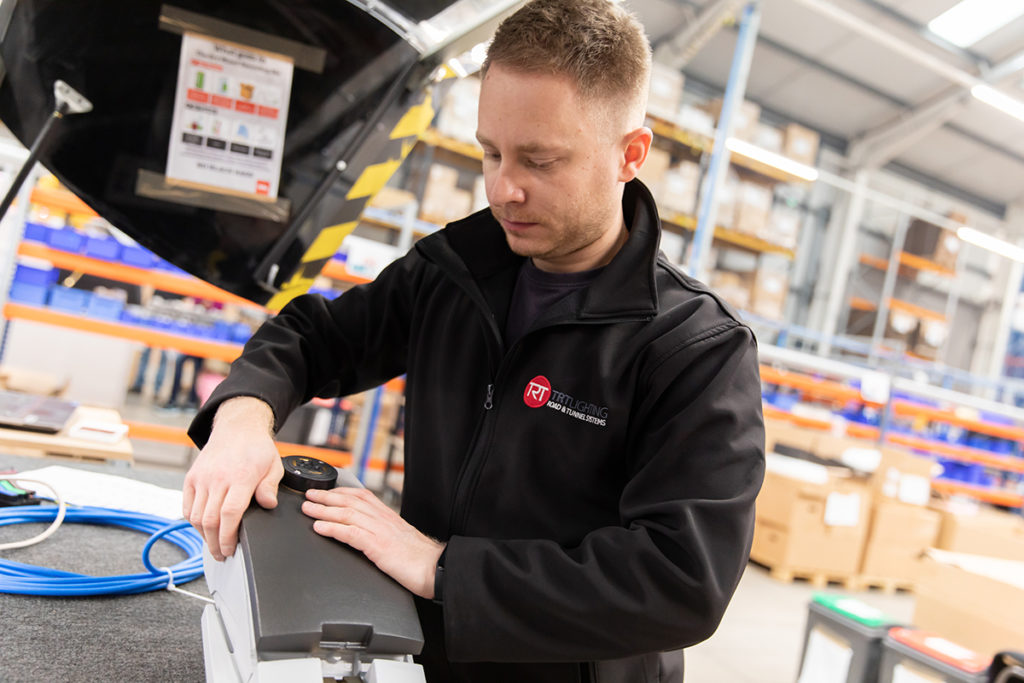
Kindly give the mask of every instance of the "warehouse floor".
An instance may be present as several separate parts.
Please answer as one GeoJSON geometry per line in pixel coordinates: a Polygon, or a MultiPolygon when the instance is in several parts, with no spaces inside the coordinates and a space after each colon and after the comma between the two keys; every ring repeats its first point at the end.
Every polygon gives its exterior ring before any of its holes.
{"type": "MultiPolygon", "coordinates": [[[[804,581],[784,583],[770,577],[766,569],[751,562],[746,570],[733,600],[717,632],[707,641],[687,651],[686,678],[689,683],[717,683],[723,681],[734,683],[794,683],[798,676],[808,604],[817,589],[804,581]]],[[[876,590],[849,592],[832,585],[827,591],[851,596],[882,611],[897,620],[909,622],[913,614],[914,599],[912,594],[904,592],[889,594],[876,590]]]]}

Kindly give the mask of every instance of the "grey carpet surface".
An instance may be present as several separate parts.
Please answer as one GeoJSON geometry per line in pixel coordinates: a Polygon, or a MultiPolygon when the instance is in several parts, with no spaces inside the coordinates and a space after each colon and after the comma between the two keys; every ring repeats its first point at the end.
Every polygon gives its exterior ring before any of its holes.
{"type": "MultiPolygon", "coordinates": [[[[89,682],[150,681],[204,681],[200,618],[205,603],[177,593],[158,591],[130,596],[63,598],[0,594],[0,683],[49,681],[89,682]]],[[[2,559],[97,576],[145,572],[140,555],[149,535],[123,528],[67,523],[44,542],[28,548],[0,551],[2,559]]],[[[127,477],[170,488],[181,488],[182,473],[136,467],[86,464],[66,459],[0,456],[0,469],[30,470],[53,464],[127,477]]],[[[184,552],[169,542],[158,542],[149,556],[156,566],[170,566],[186,558],[184,552]]],[[[0,543],[28,538],[45,528],[45,524],[22,524],[0,527],[0,543]]],[[[209,594],[203,577],[180,587],[205,596],[209,594]]]]}

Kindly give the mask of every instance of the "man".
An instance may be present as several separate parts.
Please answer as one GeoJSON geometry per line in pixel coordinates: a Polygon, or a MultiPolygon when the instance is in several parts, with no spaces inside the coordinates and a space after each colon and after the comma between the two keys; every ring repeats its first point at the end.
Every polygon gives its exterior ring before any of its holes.
{"type": "Polygon", "coordinates": [[[351,394],[407,372],[405,484],[400,517],[364,491],[309,492],[304,508],[317,532],[352,545],[415,595],[427,642],[421,660],[431,681],[682,681],[682,649],[714,632],[745,565],[752,533],[754,500],[763,476],[763,432],[755,342],[751,332],[708,289],[672,268],[658,252],[659,221],[653,199],[635,178],[653,138],[643,123],[651,51],[640,26],[624,10],[606,0],[537,0],[508,18],[497,30],[483,71],[478,128],[489,208],[422,240],[375,281],[331,301],[301,296],[258,331],[192,426],[191,436],[204,447],[185,482],[185,515],[203,534],[215,558],[233,553],[238,520],[254,494],[259,505],[273,506],[281,468],[270,434],[293,408],[316,395],[351,394]]]}

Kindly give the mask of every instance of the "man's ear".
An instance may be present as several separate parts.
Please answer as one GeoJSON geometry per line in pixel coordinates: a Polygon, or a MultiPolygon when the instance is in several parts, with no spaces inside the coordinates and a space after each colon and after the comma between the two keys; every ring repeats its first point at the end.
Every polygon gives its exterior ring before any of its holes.
{"type": "Polygon", "coordinates": [[[629,182],[635,178],[646,159],[653,140],[653,134],[650,128],[640,127],[628,133],[624,139],[623,155],[619,178],[620,182],[629,182]]]}

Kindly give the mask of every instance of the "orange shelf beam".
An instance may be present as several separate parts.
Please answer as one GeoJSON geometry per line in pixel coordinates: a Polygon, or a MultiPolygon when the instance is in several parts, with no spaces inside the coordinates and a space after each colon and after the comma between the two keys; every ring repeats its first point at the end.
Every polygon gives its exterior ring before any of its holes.
{"type": "Polygon", "coordinates": [[[760,365],[761,380],[765,383],[786,386],[811,394],[817,397],[839,401],[856,401],[867,405],[878,406],[883,404],[864,400],[858,389],[841,384],[836,382],[814,378],[800,373],[793,373],[764,365],[760,365]]]}
{"type": "Polygon", "coordinates": [[[21,256],[43,259],[52,263],[59,268],[87,273],[101,277],[137,285],[152,285],[155,289],[192,297],[264,310],[263,306],[228,292],[198,278],[178,275],[170,272],[140,268],[120,263],[116,263],[51,248],[36,242],[26,241],[19,245],[17,253],[21,256]]]}
{"type": "Polygon", "coordinates": [[[364,284],[372,281],[370,279],[348,273],[343,262],[336,260],[330,260],[324,267],[321,272],[323,276],[333,279],[358,284],[364,284]]]}
{"type": "Polygon", "coordinates": [[[963,495],[994,504],[1009,507],[1019,507],[1024,505],[1024,495],[1002,489],[990,488],[942,479],[933,479],[931,488],[936,492],[954,495],[963,495]]]}
{"type": "MultiPolygon", "coordinates": [[[[925,318],[946,322],[946,317],[942,314],[893,297],[889,302],[890,309],[901,311],[921,318],[925,318]]],[[[867,311],[873,311],[877,310],[877,304],[860,297],[852,297],[849,301],[849,305],[852,309],[867,311]]]]}
{"type": "MultiPolygon", "coordinates": [[[[931,271],[947,277],[955,277],[956,272],[923,257],[905,252],[901,252],[899,258],[900,265],[911,269],[931,271]]],[[[860,263],[884,271],[888,269],[889,263],[887,259],[866,254],[862,254],[859,258],[860,263]]]]}
{"type": "Polygon", "coordinates": [[[890,434],[886,436],[888,443],[914,449],[921,450],[948,458],[974,464],[980,464],[1004,471],[1010,471],[1024,473],[1024,459],[1000,455],[986,451],[969,447],[943,443],[902,434],[890,434]]]}
{"type": "Polygon", "coordinates": [[[22,319],[140,342],[151,347],[173,349],[191,355],[231,362],[241,354],[242,345],[192,338],[165,332],[117,322],[101,320],[18,303],[7,303],[3,309],[3,315],[9,320],[22,319]]]}
{"type": "Polygon", "coordinates": [[[36,187],[31,192],[30,202],[39,205],[65,212],[93,216],[99,215],[93,209],[71,192],[65,189],[48,189],[36,187]]]}
{"type": "Polygon", "coordinates": [[[962,417],[950,410],[922,406],[908,401],[897,400],[892,402],[892,408],[894,415],[905,417],[921,417],[962,427],[969,430],[1000,438],[1019,441],[1024,439],[1024,428],[994,424],[962,417]]]}

